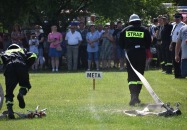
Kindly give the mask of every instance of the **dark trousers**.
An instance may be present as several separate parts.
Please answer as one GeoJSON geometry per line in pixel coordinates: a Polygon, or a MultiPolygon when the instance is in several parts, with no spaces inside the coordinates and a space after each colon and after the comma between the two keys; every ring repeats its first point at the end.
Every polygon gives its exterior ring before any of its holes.
{"type": "MultiPolygon", "coordinates": [[[[133,67],[139,72],[143,75],[144,73],[146,61],[146,53],[145,49],[135,49],[131,51],[129,51],[127,52],[129,59],[133,67]]],[[[132,69],[128,61],[127,63],[127,67],[128,77],[129,89],[131,94],[134,94],[139,95],[140,92],[142,88],[142,83],[141,85],[140,80],[136,74],[132,69]]]]}
{"type": "Polygon", "coordinates": [[[166,42],[168,43],[164,43],[166,44],[165,47],[165,61],[166,65],[165,63],[166,71],[166,73],[171,74],[172,72],[172,65],[173,67],[172,60],[172,51],[169,50],[169,48],[170,42],[166,42]]]}
{"type": "Polygon", "coordinates": [[[29,80],[28,66],[27,68],[27,66],[20,63],[11,63],[13,64],[8,64],[6,67],[6,69],[4,74],[5,78],[6,90],[6,95],[5,95],[7,106],[10,105],[7,103],[13,104],[13,99],[14,95],[13,92],[18,83],[19,83],[20,88],[19,93],[23,94],[21,95],[26,95],[27,92],[31,87],[29,80]]]}
{"type": "Polygon", "coordinates": [[[84,46],[79,46],[78,60],[78,68],[81,69],[79,68],[83,69],[87,69],[88,67],[88,60],[87,62],[88,57],[87,50],[87,46],[86,45],[84,46]]]}
{"type": "Polygon", "coordinates": [[[165,45],[163,44],[157,44],[157,48],[158,60],[161,66],[163,71],[165,71],[165,60],[164,62],[165,58],[165,45]]]}
{"type": "Polygon", "coordinates": [[[162,70],[165,71],[167,72],[165,73],[172,73],[172,53],[169,49],[169,46],[170,42],[169,41],[167,42],[162,42],[162,44],[160,46],[160,53],[159,57],[161,66],[162,66],[162,70]]]}
{"type": "MultiPolygon", "coordinates": [[[[181,69],[180,64],[181,66],[181,61],[177,62],[175,60],[175,49],[176,43],[172,43],[173,50],[172,51],[172,58],[174,70],[174,75],[176,78],[181,77],[181,69]]],[[[179,54],[179,57],[181,57],[181,51],[179,54]]]]}

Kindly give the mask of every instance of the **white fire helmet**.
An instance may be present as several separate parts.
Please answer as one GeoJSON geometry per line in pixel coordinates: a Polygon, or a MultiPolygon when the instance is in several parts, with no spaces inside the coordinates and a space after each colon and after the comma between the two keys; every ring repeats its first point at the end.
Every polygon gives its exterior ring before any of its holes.
{"type": "Polygon", "coordinates": [[[129,23],[135,21],[141,21],[141,20],[137,14],[132,14],[129,19],[129,23]]]}

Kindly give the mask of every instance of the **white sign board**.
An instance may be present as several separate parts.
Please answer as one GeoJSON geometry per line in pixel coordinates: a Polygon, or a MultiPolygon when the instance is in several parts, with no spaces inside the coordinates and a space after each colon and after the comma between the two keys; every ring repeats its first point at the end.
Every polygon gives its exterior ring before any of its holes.
{"type": "Polygon", "coordinates": [[[103,78],[102,77],[102,72],[98,72],[88,71],[84,74],[86,74],[86,78],[99,79],[103,78]]]}

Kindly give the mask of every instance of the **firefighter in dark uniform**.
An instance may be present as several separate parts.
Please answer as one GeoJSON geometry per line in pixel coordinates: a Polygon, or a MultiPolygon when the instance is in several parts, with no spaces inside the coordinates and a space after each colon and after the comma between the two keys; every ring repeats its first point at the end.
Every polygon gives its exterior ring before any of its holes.
{"type": "MultiPolygon", "coordinates": [[[[120,44],[121,48],[125,49],[131,63],[134,68],[143,75],[144,73],[146,61],[146,52],[149,53],[150,53],[151,36],[149,32],[145,27],[141,26],[141,21],[138,15],[134,14],[132,14],[129,19],[129,23],[130,25],[123,29],[121,33],[120,34],[120,44]]],[[[129,105],[133,106],[136,104],[140,103],[139,96],[140,92],[142,88],[142,84],[140,80],[133,70],[132,69],[128,61],[127,63],[128,81],[131,98],[129,105]]]]}
{"type": "Polygon", "coordinates": [[[170,24],[169,23],[168,17],[166,15],[164,16],[163,17],[164,26],[161,32],[161,41],[162,45],[161,43],[162,48],[163,60],[161,63],[163,63],[162,65],[165,69],[166,70],[166,74],[172,74],[172,65],[173,67],[172,60],[172,53],[169,49],[169,48],[171,41],[171,33],[173,26],[170,24]]]}
{"type": "Polygon", "coordinates": [[[13,99],[14,95],[13,92],[18,83],[19,83],[20,87],[19,92],[17,96],[17,98],[19,102],[19,107],[21,108],[25,108],[25,102],[23,96],[26,95],[26,94],[31,87],[29,80],[29,75],[28,70],[30,66],[34,63],[37,57],[36,54],[29,52],[25,49],[21,48],[17,45],[15,44],[11,44],[7,49],[7,50],[0,55],[1,63],[2,61],[5,66],[5,72],[4,72],[6,88],[6,96],[5,94],[7,108],[8,110],[8,118],[12,119],[16,118],[14,117],[13,106],[13,99]]]}

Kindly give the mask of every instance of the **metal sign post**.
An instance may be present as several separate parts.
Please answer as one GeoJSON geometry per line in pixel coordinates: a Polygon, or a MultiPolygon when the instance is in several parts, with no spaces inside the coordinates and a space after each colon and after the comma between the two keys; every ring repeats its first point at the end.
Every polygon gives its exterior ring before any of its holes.
{"type": "Polygon", "coordinates": [[[95,90],[95,79],[93,79],[93,90],[95,90]]]}
{"type": "Polygon", "coordinates": [[[84,74],[86,74],[86,78],[90,78],[93,79],[93,90],[95,90],[95,79],[101,79],[102,77],[102,72],[94,72],[88,71],[84,74]]]}

